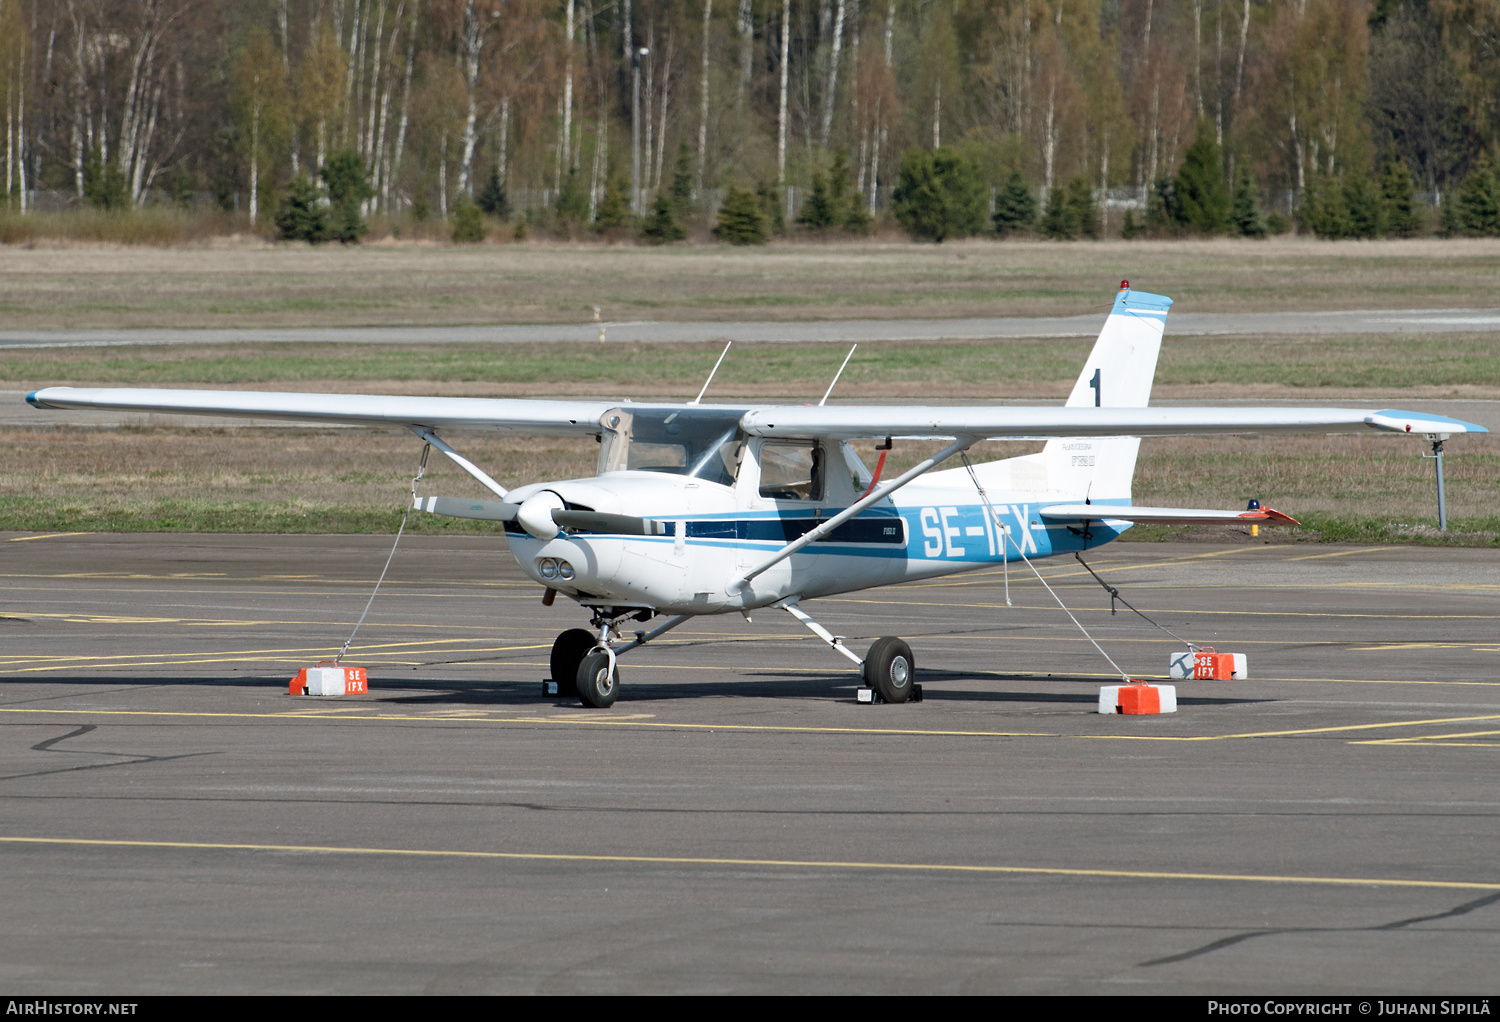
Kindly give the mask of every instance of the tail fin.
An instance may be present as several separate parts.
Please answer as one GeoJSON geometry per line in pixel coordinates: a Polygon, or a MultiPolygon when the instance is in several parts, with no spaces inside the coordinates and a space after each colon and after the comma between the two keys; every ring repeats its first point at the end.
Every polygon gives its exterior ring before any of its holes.
{"type": "MultiPolygon", "coordinates": [[[[1147,407],[1166,318],[1173,301],[1165,296],[1131,291],[1123,283],[1111,312],[1068,399],[1066,406],[1147,407]]],[[[975,467],[982,482],[991,488],[1073,496],[1078,499],[1129,503],[1139,439],[1128,437],[1052,439],[1040,453],[992,462],[975,467]]],[[[957,481],[960,470],[950,470],[957,481]]],[[[944,473],[933,473],[935,481],[944,473]]]]}
{"type": "Polygon", "coordinates": [[[1104,326],[1066,403],[1068,407],[1092,406],[1101,407],[1140,408],[1148,405],[1165,322],[1173,300],[1164,296],[1131,291],[1122,286],[1104,326]]]}
{"type": "MultiPolygon", "coordinates": [[[[1139,408],[1148,406],[1167,314],[1173,302],[1169,297],[1129,290],[1123,281],[1111,312],[1065,405],[1072,407],[1104,407],[1139,408]]],[[[1048,442],[1039,459],[1046,467],[1051,489],[1079,493],[1089,499],[1129,501],[1139,439],[1130,436],[1092,439],[1055,439],[1048,442]]]]}

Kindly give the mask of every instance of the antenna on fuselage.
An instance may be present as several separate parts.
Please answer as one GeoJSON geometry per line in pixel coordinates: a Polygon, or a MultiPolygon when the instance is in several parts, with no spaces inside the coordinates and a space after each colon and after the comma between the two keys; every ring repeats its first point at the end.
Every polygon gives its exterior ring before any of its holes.
{"type": "Polygon", "coordinates": [[[701,402],[701,399],[708,388],[720,365],[726,356],[733,342],[729,340],[724,350],[720,355],[698,395],[690,404],[697,405],[701,402]]]}
{"type": "Polygon", "coordinates": [[[820,401],[818,406],[821,407],[825,405],[827,400],[857,348],[857,343],[851,347],[850,351],[844,360],[829,387],[820,401]]]}

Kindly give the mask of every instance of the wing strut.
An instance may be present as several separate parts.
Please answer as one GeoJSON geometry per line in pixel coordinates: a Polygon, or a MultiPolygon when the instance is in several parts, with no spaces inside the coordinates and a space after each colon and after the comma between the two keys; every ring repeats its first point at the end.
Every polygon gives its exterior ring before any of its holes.
{"type": "Polygon", "coordinates": [[[800,597],[795,596],[779,602],[773,606],[783,609],[799,621],[832,648],[854,662],[858,666],[863,668],[864,660],[844,645],[844,637],[834,635],[799,607],[800,597]]]}
{"type": "Polygon", "coordinates": [[[414,434],[437,449],[485,487],[503,500],[508,492],[487,474],[440,439],[429,430],[422,427],[412,426],[411,429],[414,434]]]}
{"type": "Polygon", "coordinates": [[[743,590],[754,578],[806,546],[821,539],[868,507],[880,501],[953,455],[966,450],[978,441],[978,437],[960,436],[950,445],[912,468],[881,488],[867,495],[778,551],[755,568],[729,584],[726,591],[733,593],[743,590]]]}

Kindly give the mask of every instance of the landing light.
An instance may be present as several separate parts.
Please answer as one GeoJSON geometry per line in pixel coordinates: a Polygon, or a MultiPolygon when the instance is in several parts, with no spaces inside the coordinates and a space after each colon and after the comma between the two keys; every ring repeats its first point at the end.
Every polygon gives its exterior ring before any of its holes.
{"type": "Polygon", "coordinates": [[[538,573],[546,580],[560,579],[564,581],[570,581],[575,578],[576,572],[572,565],[568,561],[551,558],[542,558],[537,563],[538,573]]]}

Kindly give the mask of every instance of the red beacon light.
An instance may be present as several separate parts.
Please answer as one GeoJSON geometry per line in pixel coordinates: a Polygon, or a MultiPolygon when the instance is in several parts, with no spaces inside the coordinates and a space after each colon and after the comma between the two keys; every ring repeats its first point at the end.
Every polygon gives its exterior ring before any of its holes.
{"type": "Polygon", "coordinates": [[[1120,283],[1120,292],[1129,291],[1129,280],[1122,280],[1120,283]]]}

